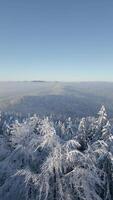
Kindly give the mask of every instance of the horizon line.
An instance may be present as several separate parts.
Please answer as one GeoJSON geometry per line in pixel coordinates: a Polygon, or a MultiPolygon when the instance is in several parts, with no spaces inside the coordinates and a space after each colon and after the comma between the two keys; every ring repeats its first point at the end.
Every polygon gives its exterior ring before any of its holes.
{"type": "Polygon", "coordinates": [[[76,83],[87,82],[85,83],[90,82],[94,83],[92,82],[104,83],[113,83],[113,81],[108,81],[104,80],[106,81],[102,80],[94,80],[90,81],[92,80],[87,81],[89,80],[85,81],[87,80],[73,81],[75,80],[71,81],[65,80],[66,81],[61,80],[63,81],[59,80],[0,80],[0,82],[35,82],[33,83],[38,82],[55,82],[68,83],[76,83]]]}

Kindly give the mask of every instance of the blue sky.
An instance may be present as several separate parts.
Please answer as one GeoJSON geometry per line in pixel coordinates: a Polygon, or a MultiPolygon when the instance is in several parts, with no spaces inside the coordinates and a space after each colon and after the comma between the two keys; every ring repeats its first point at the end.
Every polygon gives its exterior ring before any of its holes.
{"type": "Polygon", "coordinates": [[[113,81],[113,0],[31,0],[5,0],[0,2],[0,80],[32,80],[37,79],[43,80],[74,81],[113,81]]]}

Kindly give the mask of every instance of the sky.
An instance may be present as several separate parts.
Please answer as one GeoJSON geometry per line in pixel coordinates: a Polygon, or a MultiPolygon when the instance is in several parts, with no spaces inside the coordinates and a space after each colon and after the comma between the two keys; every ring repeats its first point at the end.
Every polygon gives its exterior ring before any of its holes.
{"type": "Polygon", "coordinates": [[[113,81],[113,0],[9,0],[0,1],[0,81],[7,81],[38,80],[57,81],[113,81]]]}

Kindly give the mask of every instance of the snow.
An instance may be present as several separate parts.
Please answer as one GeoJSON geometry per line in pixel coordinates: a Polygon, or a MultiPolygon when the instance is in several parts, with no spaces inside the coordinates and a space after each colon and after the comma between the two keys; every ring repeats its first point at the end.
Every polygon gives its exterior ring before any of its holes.
{"type": "Polygon", "coordinates": [[[111,129],[111,123],[108,119],[106,111],[104,106],[101,107],[98,118],[93,117],[83,118],[79,120],[78,128],[77,129],[76,119],[72,120],[71,117],[62,122],[61,121],[57,122],[47,117],[39,118],[36,114],[21,121],[13,116],[8,116],[4,120],[1,115],[0,156],[0,199],[5,200],[13,199],[22,200],[75,200],[73,199],[82,200],[113,200],[113,195],[112,191],[113,181],[113,137],[111,129]]]}

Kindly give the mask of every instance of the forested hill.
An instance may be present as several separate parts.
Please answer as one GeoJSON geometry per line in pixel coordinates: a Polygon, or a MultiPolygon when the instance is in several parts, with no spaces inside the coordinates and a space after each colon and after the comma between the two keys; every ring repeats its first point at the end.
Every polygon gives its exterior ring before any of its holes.
{"type": "Polygon", "coordinates": [[[87,200],[113,200],[113,122],[107,115],[105,107],[103,106],[95,117],[85,117],[81,119],[77,118],[71,119],[71,115],[68,119],[55,120],[50,116],[41,118],[35,114],[26,118],[22,117],[19,113],[12,114],[4,113],[0,113],[0,199],[5,200],[13,199],[20,200],[87,200]]]}

